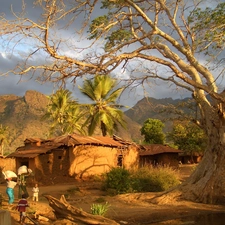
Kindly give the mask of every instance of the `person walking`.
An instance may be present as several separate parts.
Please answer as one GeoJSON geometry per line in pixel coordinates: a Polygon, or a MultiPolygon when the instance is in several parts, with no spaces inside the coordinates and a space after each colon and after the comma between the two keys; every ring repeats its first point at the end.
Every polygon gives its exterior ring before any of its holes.
{"type": "Polygon", "coordinates": [[[22,198],[20,199],[18,203],[17,208],[20,214],[20,224],[21,224],[25,225],[26,213],[26,208],[30,206],[29,205],[28,202],[26,198],[26,194],[22,194],[22,198]]]}
{"type": "Polygon", "coordinates": [[[19,174],[18,177],[18,183],[19,187],[18,196],[19,199],[22,198],[22,195],[25,194],[27,199],[29,196],[29,194],[26,187],[26,179],[27,175],[23,174],[19,174]]]}
{"type": "Polygon", "coordinates": [[[20,199],[22,196],[22,194],[25,194],[27,199],[28,197],[29,199],[29,194],[27,190],[26,183],[26,179],[31,175],[32,171],[33,170],[26,168],[28,167],[24,165],[20,167],[19,166],[18,173],[18,177],[17,175],[18,180],[18,184],[19,188],[18,193],[18,198],[20,199]]]}
{"type": "Polygon", "coordinates": [[[9,199],[8,201],[9,205],[12,205],[14,201],[14,188],[17,184],[17,182],[13,181],[12,178],[6,178],[7,183],[6,194],[7,194],[9,199]]]}

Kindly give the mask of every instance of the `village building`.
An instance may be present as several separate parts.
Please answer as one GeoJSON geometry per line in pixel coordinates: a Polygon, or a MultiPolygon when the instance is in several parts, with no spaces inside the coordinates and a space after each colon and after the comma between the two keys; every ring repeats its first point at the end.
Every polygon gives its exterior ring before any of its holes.
{"type": "Polygon", "coordinates": [[[33,171],[33,175],[31,181],[32,183],[37,182],[41,184],[52,184],[66,182],[71,182],[75,179],[83,179],[101,175],[107,172],[112,168],[117,167],[122,167],[127,169],[131,169],[142,167],[148,165],[154,166],[159,165],[166,165],[177,169],[179,165],[179,155],[182,151],[170,147],[165,145],[138,145],[132,142],[126,141],[116,136],[110,137],[97,136],[95,137],[79,135],[80,134],[72,134],[70,135],[65,135],[49,139],[31,138],[27,138],[24,142],[24,146],[18,147],[16,151],[7,156],[7,159],[15,160],[15,173],[21,166],[25,165],[33,171]]]}
{"type": "Polygon", "coordinates": [[[121,142],[110,137],[106,137],[100,136],[96,137],[84,136],[76,134],[70,134],[72,135],[67,135],[45,140],[36,138],[29,138],[24,141],[24,146],[17,148],[16,151],[9,155],[8,158],[15,158],[16,164],[16,169],[23,165],[25,165],[33,171],[34,177],[34,182],[45,183],[57,183],[63,181],[69,180],[72,178],[82,178],[100,175],[108,171],[114,167],[123,167],[128,169],[132,168],[138,164],[138,151],[136,145],[127,144],[126,142],[121,143],[121,142]]]}
{"type": "Polygon", "coordinates": [[[169,166],[173,168],[178,168],[179,166],[179,154],[183,152],[182,151],[177,149],[175,149],[169,146],[160,144],[150,144],[148,145],[144,145],[140,146],[139,157],[139,166],[141,167],[149,165],[156,166],[169,166]]]}
{"type": "Polygon", "coordinates": [[[195,163],[196,164],[200,162],[202,160],[203,154],[202,152],[185,152],[181,151],[183,152],[179,154],[179,159],[182,164],[191,164],[195,163]]]}

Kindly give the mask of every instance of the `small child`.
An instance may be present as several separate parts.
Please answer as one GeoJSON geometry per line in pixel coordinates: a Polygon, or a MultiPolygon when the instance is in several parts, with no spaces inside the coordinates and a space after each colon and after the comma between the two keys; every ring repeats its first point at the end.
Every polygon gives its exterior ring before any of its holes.
{"type": "Polygon", "coordinates": [[[35,184],[35,185],[32,190],[33,194],[33,201],[38,201],[38,197],[39,189],[38,184],[35,184]]]}
{"type": "Polygon", "coordinates": [[[26,212],[26,207],[29,207],[28,203],[26,199],[26,195],[24,193],[22,196],[22,200],[21,198],[18,203],[17,208],[20,213],[20,224],[25,224],[26,212]]]}

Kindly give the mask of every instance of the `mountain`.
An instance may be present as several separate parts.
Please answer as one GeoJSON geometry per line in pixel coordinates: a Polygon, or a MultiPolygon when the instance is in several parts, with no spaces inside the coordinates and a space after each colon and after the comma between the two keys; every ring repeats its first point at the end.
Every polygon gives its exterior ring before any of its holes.
{"type": "Polygon", "coordinates": [[[24,97],[21,97],[13,95],[6,95],[0,96],[0,124],[2,124],[9,127],[10,135],[9,139],[10,145],[7,149],[4,150],[5,153],[15,151],[16,148],[23,145],[23,141],[27,138],[31,137],[35,137],[46,138],[48,134],[49,126],[47,122],[41,120],[41,117],[44,115],[48,101],[47,97],[39,92],[30,90],[31,91],[27,91],[24,97]]]}
{"type": "Polygon", "coordinates": [[[196,107],[193,103],[192,99],[191,98],[179,99],[165,98],[161,99],[149,98],[144,98],[139,101],[138,101],[134,107],[124,112],[124,114],[128,117],[134,122],[136,122],[142,126],[145,121],[149,118],[158,119],[162,121],[165,125],[164,131],[165,133],[171,130],[173,123],[174,120],[180,120],[187,116],[188,115],[194,115],[196,112],[196,107]]]}
{"type": "MultiPolygon", "coordinates": [[[[4,95],[0,96],[0,124],[9,128],[10,133],[9,142],[10,144],[4,151],[5,154],[15,151],[17,147],[22,146],[25,139],[33,137],[34,138],[44,138],[44,139],[49,137],[49,132],[50,124],[46,121],[42,120],[42,116],[43,116],[46,110],[48,103],[48,98],[43,94],[36,91],[30,90],[25,93],[25,96],[21,97],[14,95],[4,95]]],[[[140,131],[141,125],[132,120],[125,115],[124,118],[127,122],[127,130],[120,128],[115,134],[126,140],[137,140],[141,139],[140,131]]],[[[96,135],[100,134],[99,130],[96,135]]]]}
{"type": "MultiPolygon", "coordinates": [[[[142,124],[149,118],[164,120],[168,118],[168,115],[174,117],[175,115],[175,110],[177,110],[189,100],[189,98],[181,99],[177,99],[173,100],[172,98],[165,98],[161,99],[149,98],[143,98],[142,100],[138,101],[136,105],[132,108],[126,111],[125,112],[126,117],[127,116],[136,122],[140,124],[142,124]],[[174,110],[173,112],[171,111],[174,110]]],[[[187,113],[191,112],[188,112],[188,108],[186,106],[186,110],[183,106],[183,110],[187,113]]]]}
{"type": "MultiPolygon", "coordinates": [[[[10,133],[10,139],[9,137],[10,146],[4,150],[5,153],[9,153],[16,150],[17,147],[22,146],[25,139],[28,138],[48,138],[50,125],[48,122],[41,119],[45,112],[48,102],[48,97],[37,91],[30,90],[25,93],[25,96],[21,97],[14,95],[4,95],[0,96],[0,124],[9,127],[10,133]]],[[[166,132],[172,124],[170,117],[171,116],[166,109],[170,108],[177,109],[182,102],[187,101],[187,99],[183,100],[178,99],[174,100],[171,98],[160,99],[148,98],[143,98],[132,108],[124,112],[124,118],[127,123],[127,129],[119,128],[118,132],[115,132],[116,135],[126,140],[131,140],[140,143],[143,139],[140,133],[140,130],[145,120],[149,118],[154,118],[162,120],[166,125],[166,132]]],[[[100,134],[99,130],[96,135],[100,134]]]]}

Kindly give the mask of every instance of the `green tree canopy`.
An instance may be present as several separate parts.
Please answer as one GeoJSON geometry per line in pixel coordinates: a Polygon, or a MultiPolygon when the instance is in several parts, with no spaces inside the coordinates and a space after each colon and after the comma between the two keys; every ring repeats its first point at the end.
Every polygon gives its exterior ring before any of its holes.
{"type": "Polygon", "coordinates": [[[69,133],[73,133],[75,131],[82,133],[84,132],[81,127],[80,120],[81,119],[83,114],[81,113],[79,104],[72,98],[72,92],[66,89],[59,89],[54,94],[49,96],[49,104],[47,108],[47,111],[43,118],[48,119],[52,122],[51,127],[50,133],[52,133],[56,135],[61,135],[69,133]]]}
{"type": "Polygon", "coordinates": [[[100,128],[104,137],[108,134],[112,135],[114,130],[118,130],[118,125],[120,125],[124,128],[127,126],[123,118],[123,112],[119,109],[123,106],[116,103],[117,100],[121,93],[124,88],[116,88],[117,84],[117,81],[108,75],[96,75],[94,79],[90,80],[84,80],[83,87],[79,87],[80,91],[91,100],[91,104],[85,104],[88,109],[88,114],[87,119],[83,126],[88,126],[88,132],[91,136],[97,128],[100,128]]]}
{"type": "Polygon", "coordinates": [[[163,129],[165,125],[163,124],[161,120],[157,119],[153,119],[149,118],[144,123],[141,129],[141,135],[145,136],[144,137],[144,141],[147,143],[152,144],[164,144],[165,138],[165,134],[163,133],[163,129]]]}
{"type": "Polygon", "coordinates": [[[193,155],[193,153],[199,152],[203,153],[205,151],[207,142],[206,136],[203,130],[196,125],[192,123],[188,123],[184,124],[185,123],[181,124],[177,124],[173,126],[173,130],[169,133],[168,134],[168,138],[171,139],[178,148],[179,149],[192,155],[193,155]]]}
{"type": "Polygon", "coordinates": [[[222,3],[218,3],[218,5],[214,8],[207,7],[203,9],[199,7],[192,11],[188,18],[189,23],[196,35],[195,48],[201,51],[206,51],[206,54],[213,55],[215,54],[215,49],[217,53],[224,49],[225,37],[225,4],[224,2],[222,3]],[[209,47],[211,46],[212,48],[209,47]]]}

